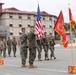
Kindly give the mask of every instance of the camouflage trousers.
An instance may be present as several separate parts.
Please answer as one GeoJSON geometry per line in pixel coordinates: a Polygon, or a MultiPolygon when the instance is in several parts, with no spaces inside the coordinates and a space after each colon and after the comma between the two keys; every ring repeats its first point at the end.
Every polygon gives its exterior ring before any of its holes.
{"type": "Polygon", "coordinates": [[[41,46],[37,45],[38,57],[39,60],[41,58],[41,54],[42,50],[41,46]]]}
{"type": "Polygon", "coordinates": [[[43,46],[43,48],[45,52],[45,59],[47,57],[48,59],[48,46],[43,46]]]}
{"type": "Polygon", "coordinates": [[[3,51],[3,57],[6,57],[6,48],[4,48],[3,51]]]}
{"type": "Polygon", "coordinates": [[[20,53],[21,57],[21,61],[22,65],[25,65],[26,64],[27,54],[27,50],[26,46],[22,45],[21,44],[20,53]]]}
{"type": "Polygon", "coordinates": [[[54,50],[54,46],[50,46],[50,50],[51,52],[50,57],[55,57],[54,50]]]}
{"type": "Polygon", "coordinates": [[[11,46],[8,46],[8,54],[10,57],[11,51],[11,46]]]}
{"type": "Polygon", "coordinates": [[[29,49],[29,64],[33,64],[36,57],[36,48],[34,47],[30,48],[29,49]]]}
{"type": "Polygon", "coordinates": [[[2,49],[0,47],[0,57],[2,57],[2,49]]]}
{"type": "Polygon", "coordinates": [[[13,46],[13,54],[15,57],[17,49],[16,46],[13,46]]]}

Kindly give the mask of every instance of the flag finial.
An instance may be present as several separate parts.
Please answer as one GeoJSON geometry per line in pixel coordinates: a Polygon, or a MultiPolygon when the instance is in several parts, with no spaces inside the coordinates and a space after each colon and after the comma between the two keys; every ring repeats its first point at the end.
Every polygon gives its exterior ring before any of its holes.
{"type": "Polygon", "coordinates": [[[70,3],[68,3],[68,6],[70,6],[70,3]]]}
{"type": "Polygon", "coordinates": [[[38,3],[39,5],[39,1],[37,1],[38,3]]]}

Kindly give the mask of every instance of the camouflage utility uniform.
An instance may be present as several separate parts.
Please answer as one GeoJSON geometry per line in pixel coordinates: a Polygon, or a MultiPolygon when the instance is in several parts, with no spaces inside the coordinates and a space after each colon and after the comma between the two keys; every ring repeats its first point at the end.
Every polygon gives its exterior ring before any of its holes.
{"type": "Polygon", "coordinates": [[[36,57],[36,38],[34,33],[32,32],[30,32],[28,36],[29,42],[29,63],[32,64],[33,64],[34,61],[36,57]]]}
{"type": "Polygon", "coordinates": [[[41,57],[42,47],[41,43],[41,39],[39,40],[37,40],[37,44],[38,56],[38,60],[41,61],[42,60],[41,57]]]}
{"type": "Polygon", "coordinates": [[[11,49],[12,41],[10,40],[10,36],[7,41],[8,52],[9,58],[11,53],[11,49]]]}
{"type": "Polygon", "coordinates": [[[3,46],[4,44],[3,51],[3,56],[5,59],[6,55],[6,43],[7,45],[6,40],[3,40],[3,46]]]}
{"type": "MultiPolygon", "coordinates": [[[[36,57],[36,37],[34,31],[35,30],[29,29],[33,31],[30,31],[28,35],[29,45],[29,68],[35,68],[37,67],[33,65],[34,63],[34,61],[36,57]]],[[[32,28],[32,27],[31,26],[31,28],[32,28]]]]}
{"type": "Polygon", "coordinates": [[[0,40],[0,59],[2,57],[3,45],[3,41],[0,40]]]}
{"type": "Polygon", "coordinates": [[[49,42],[50,52],[51,50],[50,59],[54,58],[55,60],[56,58],[54,52],[54,48],[55,42],[54,38],[51,36],[49,42]]]}
{"type": "Polygon", "coordinates": [[[27,35],[24,33],[22,33],[20,37],[20,42],[21,46],[20,47],[20,53],[21,57],[22,67],[26,67],[26,63],[27,55],[27,35]]]}
{"type": "Polygon", "coordinates": [[[16,56],[17,46],[17,42],[15,38],[14,37],[12,42],[13,50],[13,54],[15,58],[16,56]]]}
{"type": "Polygon", "coordinates": [[[48,40],[45,33],[44,35],[46,36],[43,37],[42,37],[41,41],[43,48],[45,52],[45,60],[49,60],[48,55],[48,40]]]}

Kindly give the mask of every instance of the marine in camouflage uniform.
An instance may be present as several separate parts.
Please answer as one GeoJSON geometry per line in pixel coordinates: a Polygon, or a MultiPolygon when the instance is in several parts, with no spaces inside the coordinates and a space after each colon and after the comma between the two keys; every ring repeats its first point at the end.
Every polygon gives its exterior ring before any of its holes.
{"type": "Polygon", "coordinates": [[[3,56],[5,59],[6,55],[6,47],[7,43],[5,39],[3,39],[3,46],[4,44],[3,51],[3,56]]]}
{"type": "Polygon", "coordinates": [[[54,36],[50,36],[49,43],[49,47],[51,52],[50,57],[51,61],[53,57],[55,60],[56,58],[54,53],[54,49],[55,41],[53,37],[54,36]]]}
{"type": "Polygon", "coordinates": [[[8,53],[9,58],[11,53],[11,49],[12,41],[10,39],[10,38],[9,36],[7,41],[8,53]]]}
{"type": "Polygon", "coordinates": [[[20,49],[20,53],[21,57],[22,67],[28,67],[26,65],[27,53],[27,35],[25,33],[25,28],[22,28],[22,33],[20,37],[20,46],[21,44],[20,49]]]}
{"type": "Polygon", "coordinates": [[[46,36],[46,32],[45,31],[44,35],[41,40],[41,43],[45,52],[45,60],[49,60],[48,55],[48,40],[46,36]]]}
{"type": "Polygon", "coordinates": [[[17,46],[17,42],[15,38],[15,36],[12,41],[13,53],[14,57],[16,57],[17,46]]]}
{"type": "Polygon", "coordinates": [[[2,56],[3,46],[3,42],[0,37],[0,59],[2,56]]]}
{"type": "Polygon", "coordinates": [[[30,31],[28,35],[29,45],[29,68],[38,68],[32,64],[34,64],[34,61],[36,57],[36,37],[34,31],[34,27],[32,25],[30,28],[30,31]]]}
{"type": "Polygon", "coordinates": [[[38,61],[42,61],[41,57],[42,47],[41,43],[41,39],[37,39],[37,44],[38,56],[38,61]]]}

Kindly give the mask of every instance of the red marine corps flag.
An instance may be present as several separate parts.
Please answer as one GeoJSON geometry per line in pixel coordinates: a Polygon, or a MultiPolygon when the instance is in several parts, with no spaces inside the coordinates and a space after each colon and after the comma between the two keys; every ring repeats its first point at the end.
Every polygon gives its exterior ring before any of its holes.
{"type": "Polygon", "coordinates": [[[37,19],[35,28],[36,32],[36,35],[37,39],[41,39],[40,38],[43,34],[43,27],[41,18],[39,5],[38,3],[37,14],[37,19]]]}
{"type": "Polygon", "coordinates": [[[54,27],[54,29],[62,38],[62,44],[64,48],[65,46],[65,49],[68,45],[68,42],[66,36],[66,34],[64,32],[64,21],[62,11],[60,11],[60,13],[57,19],[56,23],[54,27]]]}

